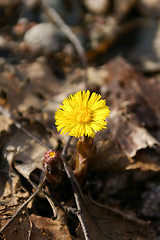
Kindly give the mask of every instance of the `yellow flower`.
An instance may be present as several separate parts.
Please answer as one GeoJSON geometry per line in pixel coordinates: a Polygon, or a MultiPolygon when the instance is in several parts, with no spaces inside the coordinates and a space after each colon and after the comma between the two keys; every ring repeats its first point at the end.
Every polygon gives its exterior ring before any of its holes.
{"type": "Polygon", "coordinates": [[[106,117],[109,117],[109,108],[110,107],[106,106],[106,101],[101,99],[101,95],[94,92],[91,95],[89,90],[86,91],[88,92],[83,91],[83,92],[80,91],[75,94],[71,95],[62,102],[63,105],[60,105],[60,109],[57,110],[55,114],[55,123],[57,126],[57,130],[62,132],[60,133],[62,134],[66,134],[66,133],[71,136],[79,137],[84,136],[92,137],[92,139],[95,135],[95,132],[102,130],[106,128],[107,122],[105,121],[106,117]]]}

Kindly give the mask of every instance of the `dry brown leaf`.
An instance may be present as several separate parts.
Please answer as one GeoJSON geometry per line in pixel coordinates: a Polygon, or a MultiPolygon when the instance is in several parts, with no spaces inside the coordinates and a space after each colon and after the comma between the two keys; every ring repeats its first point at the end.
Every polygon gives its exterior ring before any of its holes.
{"type": "Polygon", "coordinates": [[[7,94],[7,99],[11,107],[11,109],[15,109],[24,112],[28,110],[28,108],[33,107],[36,109],[41,109],[46,103],[45,101],[50,98],[59,91],[60,82],[54,75],[49,67],[45,63],[37,62],[30,64],[21,64],[15,67],[15,73],[10,73],[6,71],[2,72],[0,79],[0,84],[3,90],[7,94]]]}
{"type": "Polygon", "coordinates": [[[19,177],[19,176],[12,173],[12,177],[9,183],[11,184],[5,184],[5,189],[2,197],[0,203],[3,204],[7,204],[7,206],[10,206],[18,204],[22,202],[23,203],[29,196],[29,194],[27,190],[25,192],[19,177]]]}
{"type": "Polygon", "coordinates": [[[102,140],[94,143],[97,148],[97,151],[95,155],[94,155],[91,163],[89,169],[93,171],[98,171],[102,172],[107,171],[120,171],[124,169],[129,165],[131,164],[132,160],[125,154],[121,151],[116,143],[109,140],[102,140]]]}
{"type": "Polygon", "coordinates": [[[37,216],[33,214],[31,215],[31,219],[35,226],[42,231],[43,231],[44,236],[46,236],[48,240],[54,240],[52,239],[59,240],[64,240],[64,239],[68,240],[72,240],[72,239],[67,226],[60,218],[56,220],[53,220],[49,218],[38,216],[37,216]]]}
{"type": "Polygon", "coordinates": [[[1,114],[0,115],[0,123],[1,121],[0,128],[0,132],[5,131],[7,131],[9,127],[12,122],[12,121],[5,116],[1,114]]]}
{"type": "Polygon", "coordinates": [[[148,170],[153,171],[160,171],[160,165],[153,163],[144,163],[139,161],[126,167],[126,170],[135,169],[139,169],[143,171],[150,171],[148,170]]]}
{"type": "Polygon", "coordinates": [[[32,222],[32,229],[31,233],[30,240],[51,240],[49,238],[45,236],[41,230],[39,230],[32,222]]]}
{"type": "MultiPolygon", "coordinates": [[[[12,222],[4,229],[2,233],[3,233],[6,239],[20,240],[24,240],[28,239],[31,233],[31,225],[29,217],[27,212],[24,211],[17,216],[16,216],[12,222]]],[[[11,217],[15,212],[15,206],[14,206],[7,208],[7,207],[3,209],[1,207],[0,213],[2,221],[0,222],[0,226],[3,227],[8,221],[8,217],[11,217]]]]}
{"type": "MultiPolygon", "coordinates": [[[[46,152],[46,148],[42,146],[37,142],[16,128],[11,131],[7,141],[3,149],[3,154],[6,155],[8,161],[10,160],[10,156],[11,152],[16,151],[16,155],[14,157],[14,165],[18,172],[24,176],[27,179],[31,180],[30,177],[31,173],[36,170],[40,172],[43,171],[42,162],[42,158],[45,152],[46,152]]],[[[50,141],[49,136],[47,132],[43,126],[37,122],[33,123],[29,122],[23,122],[24,126],[34,135],[44,143],[50,145],[50,141]]],[[[52,147],[56,147],[57,141],[55,140],[51,143],[56,145],[52,147]]]]}
{"type": "MultiPolygon", "coordinates": [[[[84,211],[88,228],[90,233],[93,240],[95,239],[116,240],[126,240],[130,239],[139,240],[149,240],[154,239],[155,234],[154,233],[150,227],[144,222],[134,219],[134,222],[132,216],[131,219],[123,218],[123,216],[112,211],[111,210],[104,207],[98,206],[90,200],[87,197],[86,202],[86,203],[90,216],[89,216],[87,211],[85,209],[84,211]]],[[[81,234],[80,233],[78,229],[78,234],[80,237],[80,239],[83,239],[81,234]]]]}
{"type": "MultiPolygon", "coordinates": [[[[27,213],[23,211],[23,212],[16,216],[12,222],[4,229],[2,233],[4,237],[8,240],[12,239],[21,240],[31,239],[32,240],[49,240],[49,238],[48,238],[37,228],[35,226],[31,221],[27,213]]],[[[0,220],[1,218],[0,224],[0,228],[2,228],[16,212],[17,209],[17,205],[13,205],[9,207],[1,207],[0,212],[0,220]]]]}
{"type": "Polygon", "coordinates": [[[155,79],[146,78],[137,72],[135,70],[131,65],[126,62],[122,58],[118,57],[110,62],[105,66],[108,71],[108,78],[106,88],[106,94],[108,94],[107,101],[110,107],[111,111],[108,128],[102,135],[104,137],[109,134],[109,138],[116,141],[120,146],[122,150],[130,157],[135,156],[138,150],[147,148],[148,147],[152,148],[153,147],[159,146],[159,140],[160,132],[159,134],[160,124],[160,103],[159,99],[160,85],[155,79]]]}

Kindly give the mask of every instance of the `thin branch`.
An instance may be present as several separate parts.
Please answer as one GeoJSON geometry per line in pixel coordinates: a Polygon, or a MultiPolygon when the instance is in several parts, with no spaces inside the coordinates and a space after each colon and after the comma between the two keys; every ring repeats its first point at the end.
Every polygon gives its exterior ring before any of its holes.
{"type": "Polygon", "coordinates": [[[77,208],[77,216],[81,225],[82,230],[85,238],[85,240],[91,240],[91,239],[87,226],[84,216],[82,212],[82,202],[83,202],[85,206],[82,193],[78,184],[74,175],[67,162],[65,158],[65,155],[62,155],[62,158],[65,170],[68,177],[71,183],[75,200],[77,208]]]}
{"type": "MultiPolygon", "coordinates": [[[[43,196],[47,198],[47,200],[49,199],[53,202],[48,202],[52,204],[51,206],[53,210],[54,208],[54,203],[66,214],[68,218],[69,218],[74,222],[77,224],[78,224],[78,221],[73,218],[69,213],[75,214],[77,217],[77,209],[75,209],[71,207],[64,206],[63,204],[58,202],[53,196],[54,195],[50,196],[46,191],[45,189],[43,192],[42,190],[42,194],[45,195],[43,196]]],[[[55,220],[57,216],[56,214],[57,212],[55,208],[55,215],[53,211],[54,216],[53,214],[53,216],[55,220]]]]}
{"type": "Polygon", "coordinates": [[[63,149],[62,152],[62,156],[66,156],[67,154],[68,148],[69,148],[72,137],[73,136],[69,136],[69,137],[66,144],[63,149]]]}
{"type": "Polygon", "coordinates": [[[50,6],[46,0],[40,0],[40,2],[42,6],[42,8],[45,13],[49,18],[51,22],[56,23],[57,25],[61,30],[67,37],[72,43],[74,46],[81,60],[83,68],[84,68],[84,79],[85,89],[86,91],[88,87],[88,83],[87,68],[88,64],[85,52],[83,47],[81,43],[74,33],[71,30],[61,17],[56,11],[55,9],[50,6]]]}
{"type": "Polygon", "coordinates": [[[27,205],[32,199],[36,196],[43,186],[45,181],[45,177],[42,182],[37,188],[33,194],[28,198],[16,212],[8,222],[0,229],[0,233],[13,221],[16,216],[17,218],[17,216],[27,205]]]}

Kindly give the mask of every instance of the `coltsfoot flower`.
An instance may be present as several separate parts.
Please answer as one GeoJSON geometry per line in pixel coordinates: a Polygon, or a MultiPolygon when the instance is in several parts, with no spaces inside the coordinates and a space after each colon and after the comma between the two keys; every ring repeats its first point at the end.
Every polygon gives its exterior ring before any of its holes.
{"type": "Polygon", "coordinates": [[[80,91],[75,94],[71,95],[62,102],[62,105],[60,105],[60,109],[57,110],[55,114],[55,123],[57,126],[57,130],[62,132],[60,133],[63,134],[67,134],[71,136],[74,136],[78,138],[82,136],[94,137],[95,136],[95,132],[105,129],[107,124],[106,119],[107,116],[108,118],[110,112],[105,100],[101,99],[101,95],[94,92],[91,94],[89,90],[85,91],[80,91]]]}

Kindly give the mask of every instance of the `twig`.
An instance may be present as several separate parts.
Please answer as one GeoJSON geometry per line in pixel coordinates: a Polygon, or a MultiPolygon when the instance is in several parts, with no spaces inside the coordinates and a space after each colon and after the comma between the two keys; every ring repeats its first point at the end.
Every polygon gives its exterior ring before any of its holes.
{"type": "MultiPolygon", "coordinates": [[[[89,234],[85,219],[82,212],[82,207],[81,198],[83,202],[84,202],[82,193],[73,173],[68,164],[65,158],[67,156],[62,154],[62,158],[65,170],[68,177],[71,183],[75,200],[77,208],[77,216],[81,225],[82,229],[85,239],[86,240],[91,240],[90,234],[89,234]]],[[[61,153],[65,152],[65,154],[67,153],[67,149],[61,153]]],[[[70,138],[69,137],[68,142],[70,142],[70,138]]],[[[68,145],[69,147],[69,144],[68,145]]]]}
{"type": "Polygon", "coordinates": [[[14,219],[24,208],[25,207],[26,207],[29,202],[36,196],[43,186],[45,181],[45,177],[42,182],[35,191],[22,205],[12,217],[0,230],[0,234],[14,219]]]}
{"type": "Polygon", "coordinates": [[[69,137],[66,144],[63,149],[62,152],[62,156],[66,156],[67,154],[68,148],[69,148],[72,137],[73,136],[69,136],[69,137]]]}
{"type": "MultiPolygon", "coordinates": [[[[42,195],[46,198],[50,205],[52,209],[53,213],[53,218],[56,219],[57,217],[57,211],[54,203],[52,199],[46,192],[42,191],[42,195]]],[[[55,199],[54,200],[55,202],[55,199]]]]}
{"type": "Polygon", "coordinates": [[[1,106],[0,107],[0,112],[13,121],[16,127],[22,131],[28,136],[33,139],[37,142],[42,146],[47,149],[48,149],[51,147],[45,144],[30,132],[20,124],[12,114],[1,106]]]}
{"type": "Polygon", "coordinates": [[[81,60],[83,68],[84,68],[84,77],[85,91],[88,87],[87,65],[88,66],[87,60],[84,49],[81,43],[74,33],[71,30],[61,17],[56,11],[54,8],[51,8],[46,0],[40,0],[40,2],[42,6],[42,8],[46,15],[49,17],[50,21],[56,23],[57,25],[61,30],[68,38],[71,41],[75,48],[81,60]]]}
{"type": "Polygon", "coordinates": [[[77,207],[77,216],[81,225],[82,229],[85,239],[86,240],[91,240],[91,238],[89,234],[85,219],[82,212],[82,207],[80,206],[82,206],[81,202],[80,198],[81,200],[81,195],[79,189],[77,189],[77,184],[79,183],[75,184],[75,180],[72,175],[70,169],[69,171],[69,167],[65,159],[64,158],[63,156],[62,158],[63,162],[66,173],[71,183],[74,195],[75,200],[77,207]]]}
{"type": "Polygon", "coordinates": [[[77,217],[77,209],[70,207],[65,206],[61,203],[58,202],[54,197],[49,195],[46,191],[45,189],[43,192],[42,190],[42,194],[47,198],[47,200],[49,199],[50,200],[49,203],[52,204],[51,206],[54,211],[55,209],[55,212],[53,211],[54,216],[53,216],[55,220],[57,216],[57,212],[55,208],[54,210],[55,205],[54,207],[54,202],[58,207],[59,205],[59,207],[68,217],[69,218],[74,222],[77,224],[79,223],[68,213],[70,213],[75,214],[77,217]]]}

